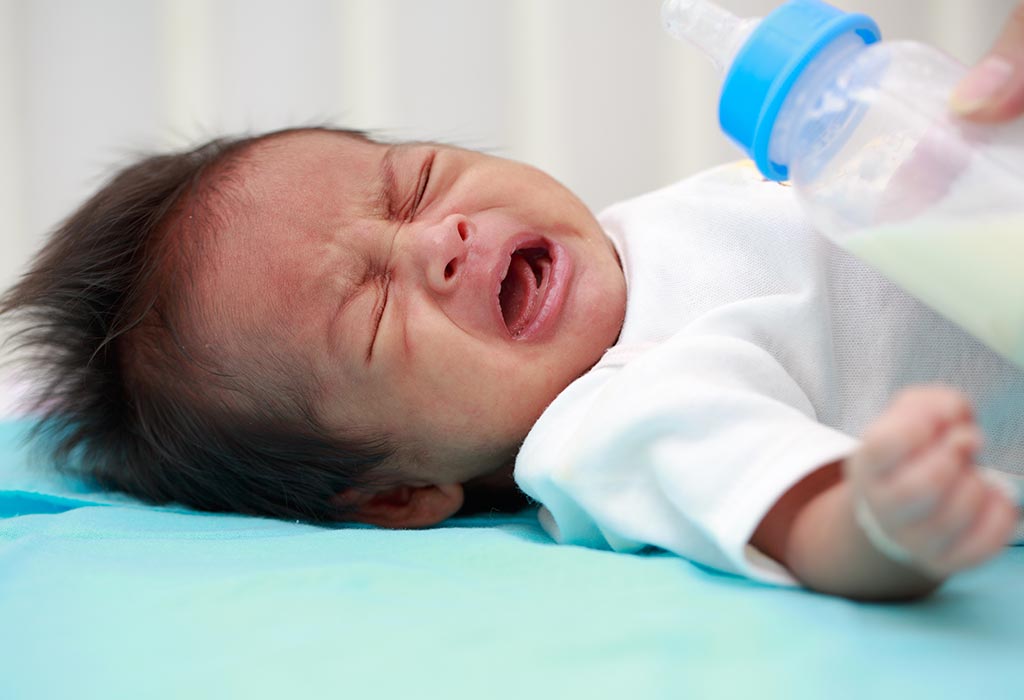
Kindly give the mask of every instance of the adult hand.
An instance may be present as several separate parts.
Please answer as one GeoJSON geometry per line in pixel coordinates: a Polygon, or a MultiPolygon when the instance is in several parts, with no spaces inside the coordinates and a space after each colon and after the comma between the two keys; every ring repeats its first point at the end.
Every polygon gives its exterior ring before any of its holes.
{"type": "Polygon", "coordinates": [[[955,90],[951,100],[952,109],[964,117],[977,121],[986,122],[1006,121],[1024,114],[1024,1],[1015,8],[990,53],[978,63],[955,90]]]}

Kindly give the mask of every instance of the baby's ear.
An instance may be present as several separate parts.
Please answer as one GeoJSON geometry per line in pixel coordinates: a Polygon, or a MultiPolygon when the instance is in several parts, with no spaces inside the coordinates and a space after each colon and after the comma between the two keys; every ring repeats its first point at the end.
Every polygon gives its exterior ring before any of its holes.
{"type": "Polygon", "coordinates": [[[392,529],[408,529],[429,527],[437,524],[454,515],[463,506],[464,494],[462,484],[449,484],[422,486],[399,485],[374,492],[368,492],[353,488],[347,489],[335,495],[331,502],[350,513],[346,519],[392,529]]]}

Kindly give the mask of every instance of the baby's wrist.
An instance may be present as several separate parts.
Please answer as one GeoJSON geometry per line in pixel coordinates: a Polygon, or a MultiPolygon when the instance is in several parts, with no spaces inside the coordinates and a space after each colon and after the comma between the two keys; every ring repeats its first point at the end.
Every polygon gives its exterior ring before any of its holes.
{"type": "Polygon", "coordinates": [[[853,511],[855,522],[870,543],[880,553],[898,564],[909,566],[915,566],[915,559],[909,551],[890,537],[884,530],[867,501],[859,495],[855,495],[853,511]]]}
{"type": "Polygon", "coordinates": [[[844,479],[812,505],[793,542],[794,547],[790,570],[803,584],[816,590],[862,600],[909,600],[929,594],[941,583],[941,579],[922,569],[921,564],[909,557],[904,549],[882,530],[873,513],[868,511],[869,520],[857,512],[861,496],[849,481],[844,479]],[[877,527],[874,537],[868,532],[877,527]]]}

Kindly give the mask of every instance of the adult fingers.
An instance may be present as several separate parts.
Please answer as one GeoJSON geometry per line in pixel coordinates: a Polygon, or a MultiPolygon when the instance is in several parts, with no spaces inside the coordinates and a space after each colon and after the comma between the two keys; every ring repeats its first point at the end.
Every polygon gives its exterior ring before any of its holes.
{"type": "Polygon", "coordinates": [[[1005,121],[1024,114],[1024,2],[1020,2],[1014,10],[991,51],[969,73],[954,91],[951,100],[951,106],[954,111],[967,118],[983,122],[994,122],[1005,121]]]}

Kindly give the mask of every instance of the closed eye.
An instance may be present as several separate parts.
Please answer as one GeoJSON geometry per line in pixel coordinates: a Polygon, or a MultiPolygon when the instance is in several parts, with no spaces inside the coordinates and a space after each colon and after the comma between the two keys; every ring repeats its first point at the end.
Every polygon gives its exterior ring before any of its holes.
{"type": "Polygon", "coordinates": [[[374,307],[371,324],[371,339],[367,350],[366,361],[370,362],[378,336],[384,313],[387,304],[390,288],[390,276],[385,275],[380,278],[378,285],[383,288],[377,295],[377,300],[374,307]]]}
{"type": "Polygon", "coordinates": [[[436,155],[436,151],[432,151],[421,168],[420,175],[417,184],[417,190],[412,205],[406,218],[406,221],[410,221],[415,216],[419,209],[422,202],[429,183],[431,172],[436,155]]]}

